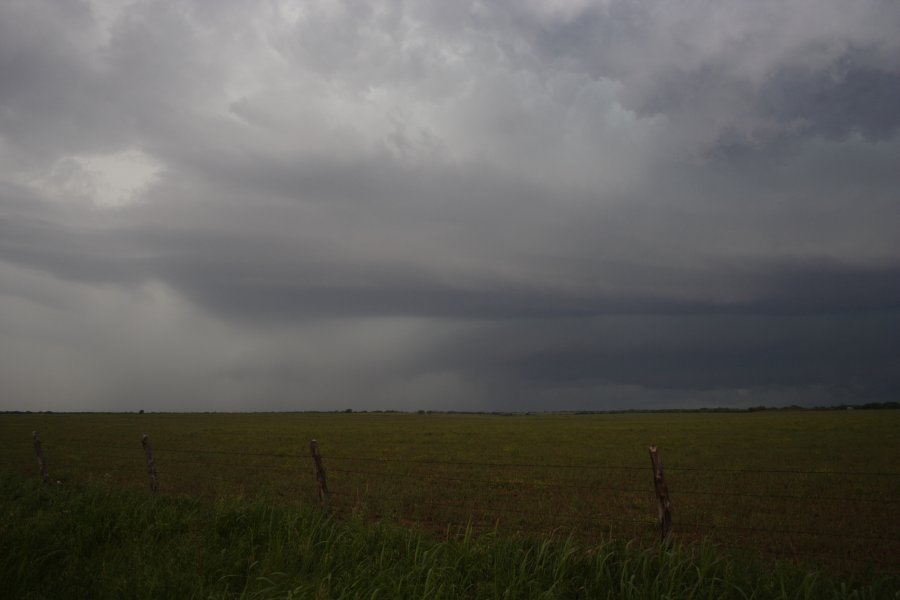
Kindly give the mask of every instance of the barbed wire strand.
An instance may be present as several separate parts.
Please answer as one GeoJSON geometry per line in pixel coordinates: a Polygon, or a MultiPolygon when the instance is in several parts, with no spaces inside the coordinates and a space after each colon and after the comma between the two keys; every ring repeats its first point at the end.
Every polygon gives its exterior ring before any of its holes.
{"type": "MultiPolygon", "coordinates": [[[[374,462],[400,462],[431,465],[438,464],[464,466],[485,466],[494,467],[580,469],[584,470],[601,469],[642,471],[649,468],[629,465],[605,465],[593,464],[583,465],[559,463],[516,463],[485,461],[452,461],[436,459],[417,459],[329,455],[325,454],[322,459],[374,462]]],[[[900,477],[900,472],[870,471],[845,471],[790,469],[731,468],[678,466],[667,466],[665,471],[676,472],[699,472],[785,474],[857,476],[871,476],[900,477]]],[[[159,451],[202,454],[220,454],[284,458],[309,458],[309,454],[303,454],[284,452],[254,452],[164,447],[160,447],[159,451]]],[[[131,449],[123,446],[112,446],[97,444],[90,440],[67,439],[68,442],[100,448],[131,449]]]]}
{"type": "Polygon", "coordinates": [[[431,481],[445,481],[459,483],[471,483],[489,485],[503,485],[545,488],[555,488],[559,487],[573,489],[582,489],[600,491],[611,491],[634,494],[654,494],[653,490],[644,489],[640,490],[613,488],[606,488],[594,486],[563,484],[553,482],[498,480],[477,479],[471,478],[449,477],[439,475],[427,474],[392,473],[381,471],[367,471],[352,469],[331,468],[326,470],[333,473],[341,473],[363,475],[369,475],[375,477],[395,479],[425,479],[431,481]]]}

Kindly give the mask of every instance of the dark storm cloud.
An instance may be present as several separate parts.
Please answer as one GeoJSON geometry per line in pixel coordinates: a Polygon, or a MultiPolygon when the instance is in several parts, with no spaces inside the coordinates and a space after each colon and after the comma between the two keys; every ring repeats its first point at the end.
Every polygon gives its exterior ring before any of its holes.
{"type": "Polygon", "coordinates": [[[517,391],[525,381],[532,391],[582,389],[584,394],[616,404],[616,389],[631,388],[674,392],[742,390],[764,397],[767,391],[818,389],[819,402],[842,401],[849,397],[878,401],[888,401],[900,391],[900,381],[894,367],[900,357],[900,313],[892,311],[852,315],[790,316],[706,315],[682,316],[616,316],[551,323],[531,320],[510,324],[497,324],[443,349],[439,360],[478,377],[519,382],[511,387],[517,391]]]}
{"type": "Polygon", "coordinates": [[[115,398],[153,399],[132,390],[163,380],[173,407],[343,408],[364,389],[373,407],[541,408],[783,403],[886,396],[896,392],[900,259],[897,250],[900,126],[900,11],[894,2],[634,2],[351,3],[147,2],[11,2],[0,8],[0,332],[11,341],[0,352],[8,387],[2,406],[117,407],[115,398]]]}
{"type": "Polygon", "coordinates": [[[855,132],[874,141],[884,141],[894,137],[900,125],[900,71],[893,69],[880,70],[855,66],[852,54],[837,61],[838,72],[789,69],[772,78],[760,96],[763,110],[778,117],[782,121],[790,122],[800,120],[808,134],[821,135],[830,138],[843,138],[855,132]]]}
{"type": "Polygon", "coordinates": [[[633,108],[643,115],[690,115],[702,107],[712,116],[724,111],[725,122],[719,124],[718,143],[725,145],[736,142],[751,145],[800,136],[821,136],[832,139],[842,139],[854,133],[873,141],[884,141],[894,138],[900,125],[900,111],[897,100],[900,96],[900,72],[893,66],[883,69],[855,64],[854,53],[848,52],[821,68],[780,66],[761,83],[735,77],[729,64],[706,64],[689,71],[674,70],[661,75],[646,93],[635,99],[633,108]]]}
{"type": "Polygon", "coordinates": [[[558,318],[619,314],[795,314],[846,313],[900,309],[900,267],[854,267],[831,260],[793,261],[722,261],[702,267],[651,266],[637,261],[592,260],[575,269],[587,278],[578,291],[551,284],[493,279],[441,283],[427,270],[427,263],[402,265],[341,259],[287,240],[248,238],[226,228],[235,224],[223,221],[217,231],[177,231],[153,228],[130,228],[94,222],[79,225],[56,222],[60,215],[34,198],[16,197],[18,190],[6,188],[0,225],[0,257],[9,262],[43,270],[68,280],[124,285],[159,279],[202,305],[231,318],[254,321],[332,317],[426,316],[475,319],[558,318]],[[684,294],[685,283],[693,287],[691,294],[684,294]]]}
{"type": "Polygon", "coordinates": [[[761,281],[762,293],[747,305],[747,312],[783,314],[847,313],[880,311],[900,309],[900,266],[876,268],[849,268],[844,265],[814,262],[810,264],[773,265],[766,269],[760,269],[756,275],[761,281]]]}
{"type": "Polygon", "coordinates": [[[881,384],[889,383],[893,393],[900,391],[900,382],[893,367],[900,356],[897,340],[900,324],[896,313],[844,318],[824,317],[789,320],[771,317],[744,318],[722,317],[702,319],[649,319],[661,329],[648,335],[634,348],[605,347],[601,334],[582,348],[572,348],[557,352],[538,351],[515,362],[516,376],[541,382],[594,381],[669,389],[692,389],[825,386],[881,384]],[[761,328],[769,334],[762,337],[749,328],[761,328]]]}
{"type": "Polygon", "coordinates": [[[587,75],[621,81],[623,104],[643,116],[662,115],[680,120],[693,129],[710,130],[707,135],[687,136],[686,142],[702,145],[700,150],[711,151],[719,143],[757,145],[780,137],[801,135],[842,137],[855,132],[875,141],[894,138],[900,113],[897,102],[900,74],[896,61],[897,43],[891,39],[900,23],[897,9],[888,2],[874,1],[853,5],[829,2],[811,5],[795,2],[722,2],[712,6],[702,2],[684,2],[677,6],[655,1],[637,3],[612,1],[576,9],[577,18],[554,16],[551,11],[538,18],[526,11],[518,21],[542,55],[559,65],[576,64],[587,75]]]}

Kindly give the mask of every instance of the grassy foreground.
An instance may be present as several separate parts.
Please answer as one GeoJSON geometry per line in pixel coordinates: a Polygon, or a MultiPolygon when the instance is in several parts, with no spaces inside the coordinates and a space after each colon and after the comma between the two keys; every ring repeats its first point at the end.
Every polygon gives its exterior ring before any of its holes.
{"type": "Polygon", "coordinates": [[[158,496],[105,484],[49,486],[0,472],[0,588],[8,598],[660,598],[900,598],[900,577],[854,580],[801,571],[793,567],[722,558],[711,546],[696,545],[664,550],[631,548],[618,542],[588,546],[569,539],[525,539],[466,535],[441,539],[395,526],[333,520],[314,509],[300,509],[265,499],[208,501],[184,497],[158,496]]]}
{"type": "Polygon", "coordinates": [[[37,478],[31,431],[40,431],[51,477],[68,486],[94,481],[147,489],[146,463],[140,440],[144,432],[151,437],[162,494],[208,498],[267,495],[280,503],[309,506],[317,503],[316,484],[309,452],[309,439],[320,440],[333,507],[343,519],[357,517],[429,530],[436,535],[470,525],[477,533],[496,531],[503,537],[576,535],[584,545],[611,538],[657,544],[657,504],[649,467],[648,444],[659,445],[673,508],[673,536],[681,543],[711,538],[725,551],[754,552],[767,559],[793,559],[807,567],[851,573],[900,573],[900,477],[895,462],[900,453],[900,410],[854,411],[769,411],[749,413],[680,413],[569,415],[338,414],[334,413],[244,414],[0,414],[0,469],[37,478]]]}

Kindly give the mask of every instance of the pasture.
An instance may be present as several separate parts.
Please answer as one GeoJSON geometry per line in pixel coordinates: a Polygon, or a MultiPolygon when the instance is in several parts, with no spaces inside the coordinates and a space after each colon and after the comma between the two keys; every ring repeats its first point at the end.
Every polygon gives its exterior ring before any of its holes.
{"type": "Polygon", "coordinates": [[[309,440],[319,440],[330,492],[329,508],[338,518],[395,524],[441,537],[487,533],[510,539],[571,537],[587,544],[611,540],[647,547],[658,543],[659,532],[648,445],[658,445],[673,507],[672,541],[708,540],[730,555],[785,559],[806,568],[827,568],[848,573],[896,573],[900,564],[900,437],[900,411],[767,411],[747,413],[666,413],[494,415],[363,413],[213,414],[0,414],[0,464],[4,470],[37,477],[31,431],[39,430],[51,478],[64,484],[102,481],[125,487],[147,488],[147,475],[140,435],[150,436],[162,494],[196,498],[271,499],[283,504],[317,507],[318,501],[309,440]]]}

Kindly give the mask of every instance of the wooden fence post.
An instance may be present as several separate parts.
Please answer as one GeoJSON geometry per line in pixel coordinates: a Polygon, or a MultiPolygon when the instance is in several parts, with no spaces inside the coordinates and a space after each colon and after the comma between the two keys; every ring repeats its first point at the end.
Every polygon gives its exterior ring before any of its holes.
{"type": "Polygon", "coordinates": [[[150,490],[155,493],[159,491],[159,486],[155,469],[155,464],[152,453],[149,436],[145,434],[142,437],[142,447],[143,447],[147,463],[147,471],[148,473],[150,490]]]}
{"type": "Polygon", "coordinates": [[[48,483],[50,479],[49,476],[40,438],[37,431],[33,431],[32,435],[34,447],[41,476],[43,483],[48,483]]]}
{"type": "Polygon", "coordinates": [[[668,491],[663,472],[661,460],[658,454],[656,446],[650,446],[649,449],[653,473],[653,478],[658,504],[659,521],[662,541],[666,541],[670,533],[672,520],[671,513],[671,503],[668,495],[668,491]]]}
{"type": "Polygon", "coordinates": [[[328,504],[328,491],[326,479],[326,473],[322,463],[318,443],[314,438],[310,443],[310,448],[315,467],[318,493],[320,504],[323,508],[327,508],[328,504]]]}

